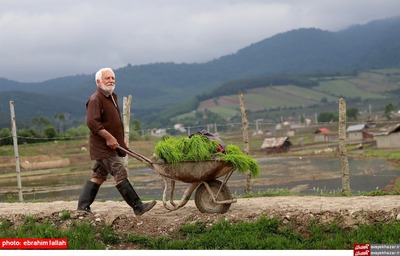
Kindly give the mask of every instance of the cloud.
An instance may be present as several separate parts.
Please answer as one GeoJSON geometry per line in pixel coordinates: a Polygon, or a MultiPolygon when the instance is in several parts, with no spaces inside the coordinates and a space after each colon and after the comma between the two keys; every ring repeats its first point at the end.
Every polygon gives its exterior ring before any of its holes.
{"type": "Polygon", "coordinates": [[[63,76],[85,73],[92,74],[100,67],[107,66],[118,68],[130,64],[135,65],[162,62],[191,63],[208,61],[236,51],[251,44],[279,33],[302,27],[315,27],[332,31],[343,29],[354,24],[362,24],[371,20],[400,15],[400,2],[396,0],[338,0],[334,1],[324,0],[221,0],[217,1],[211,0],[194,1],[190,0],[160,0],[142,1],[138,0],[96,1],[37,0],[33,1],[11,0],[3,0],[0,12],[0,43],[2,50],[0,54],[0,76],[19,81],[38,81],[63,76]]]}

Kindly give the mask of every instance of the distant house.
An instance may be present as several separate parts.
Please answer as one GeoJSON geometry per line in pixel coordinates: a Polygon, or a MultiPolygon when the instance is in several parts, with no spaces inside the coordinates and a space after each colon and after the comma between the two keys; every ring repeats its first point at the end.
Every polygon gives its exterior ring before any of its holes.
{"type": "Polygon", "coordinates": [[[182,132],[186,132],[186,129],[183,124],[175,124],[174,127],[175,130],[182,132]]]}
{"type": "Polygon", "coordinates": [[[352,125],[347,128],[347,139],[350,140],[362,140],[370,138],[373,138],[372,134],[370,134],[367,130],[368,126],[365,124],[359,124],[357,125],[352,125]]]}
{"type": "Polygon", "coordinates": [[[273,138],[265,138],[261,148],[262,149],[266,150],[267,155],[268,154],[273,153],[280,153],[287,152],[289,151],[292,144],[289,140],[288,137],[277,137],[273,138]]]}
{"type": "Polygon", "coordinates": [[[330,140],[330,135],[332,134],[330,130],[326,128],[318,128],[314,133],[314,141],[317,142],[329,142],[330,140]]]}
{"type": "Polygon", "coordinates": [[[374,138],[376,139],[377,147],[378,148],[400,148],[400,124],[395,124],[397,125],[393,125],[383,128],[380,133],[378,133],[374,134],[374,138]]]}
{"type": "Polygon", "coordinates": [[[167,134],[166,129],[152,129],[151,131],[151,135],[157,137],[161,137],[167,134]]]}

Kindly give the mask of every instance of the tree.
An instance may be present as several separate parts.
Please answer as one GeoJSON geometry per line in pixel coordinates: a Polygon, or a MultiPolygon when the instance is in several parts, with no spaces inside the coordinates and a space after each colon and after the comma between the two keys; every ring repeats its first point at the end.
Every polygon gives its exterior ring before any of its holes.
{"type": "Polygon", "coordinates": [[[391,120],[391,113],[395,110],[395,106],[391,103],[390,103],[385,106],[384,117],[385,117],[389,120],[391,120]]]}
{"type": "Polygon", "coordinates": [[[43,129],[43,127],[48,126],[46,125],[51,125],[51,121],[47,118],[43,117],[36,117],[32,119],[32,122],[34,126],[34,128],[37,134],[41,134],[43,129]]]}
{"type": "MultiPolygon", "coordinates": [[[[63,113],[56,113],[54,116],[55,119],[58,120],[59,126],[59,134],[63,134],[64,133],[63,129],[64,131],[64,126],[65,114],[63,113]]],[[[54,126],[57,127],[56,123],[54,126]]]]}
{"type": "Polygon", "coordinates": [[[143,129],[142,128],[141,124],[137,118],[135,118],[132,123],[131,130],[130,128],[131,133],[130,131],[130,136],[129,136],[131,140],[138,140],[140,136],[139,132],[143,129]]]}
{"type": "Polygon", "coordinates": [[[359,110],[356,108],[350,108],[346,110],[347,119],[351,120],[355,120],[354,121],[358,119],[359,114],[359,110]]]}
{"type": "Polygon", "coordinates": [[[32,129],[22,129],[18,130],[18,134],[19,138],[18,139],[18,143],[24,143],[33,142],[37,142],[36,138],[38,138],[38,137],[34,129],[30,128],[32,129]]]}
{"type": "Polygon", "coordinates": [[[52,138],[56,137],[57,132],[56,131],[55,127],[52,125],[46,125],[48,126],[44,127],[43,132],[45,137],[48,138],[52,138]]]}
{"type": "Polygon", "coordinates": [[[305,123],[305,119],[306,119],[303,113],[300,117],[300,123],[304,124],[305,123]]]}
{"type": "Polygon", "coordinates": [[[11,145],[12,143],[12,136],[11,132],[9,128],[4,128],[0,130],[0,145],[11,145]]]}
{"type": "Polygon", "coordinates": [[[142,128],[141,124],[137,118],[135,118],[132,123],[132,126],[133,130],[138,131],[142,130],[142,128]]]}
{"type": "Polygon", "coordinates": [[[225,124],[226,120],[222,117],[216,113],[213,112],[207,109],[200,111],[196,111],[193,116],[188,116],[179,120],[179,122],[184,124],[189,127],[196,126],[203,124],[207,125],[208,124],[225,124]]]}
{"type": "Polygon", "coordinates": [[[338,121],[338,116],[336,114],[329,112],[323,112],[319,114],[317,118],[318,120],[318,122],[331,122],[338,121]]]}
{"type": "Polygon", "coordinates": [[[88,136],[90,131],[86,125],[86,124],[82,124],[76,127],[72,127],[66,130],[65,136],[66,135],[68,137],[88,136]]]}

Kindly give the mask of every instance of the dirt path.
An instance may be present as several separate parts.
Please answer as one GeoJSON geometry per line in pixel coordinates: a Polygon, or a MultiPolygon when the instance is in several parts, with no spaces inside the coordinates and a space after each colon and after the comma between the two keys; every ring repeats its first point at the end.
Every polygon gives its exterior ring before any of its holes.
{"type": "Polygon", "coordinates": [[[211,224],[217,221],[223,219],[233,222],[253,220],[262,215],[273,216],[285,221],[291,221],[300,227],[305,225],[314,219],[320,222],[327,222],[338,220],[344,225],[352,227],[364,223],[372,223],[376,221],[400,220],[400,196],[354,197],[330,197],[308,196],[281,196],[279,197],[268,197],[244,199],[239,199],[237,203],[232,204],[230,210],[224,214],[203,214],[198,211],[193,201],[189,201],[187,205],[175,211],[167,211],[159,200],[154,209],[142,216],[136,217],[125,202],[108,201],[104,202],[95,202],[92,206],[93,214],[80,213],[75,211],[77,202],[58,201],[46,203],[0,203],[0,219],[8,219],[14,226],[23,222],[26,215],[34,216],[39,221],[50,221],[62,227],[70,225],[73,220],[87,219],[94,225],[110,225],[119,232],[135,232],[150,235],[171,235],[184,223],[200,221],[211,224]],[[70,211],[70,218],[65,221],[61,220],[62,212],[66,210],[70,211]]]}

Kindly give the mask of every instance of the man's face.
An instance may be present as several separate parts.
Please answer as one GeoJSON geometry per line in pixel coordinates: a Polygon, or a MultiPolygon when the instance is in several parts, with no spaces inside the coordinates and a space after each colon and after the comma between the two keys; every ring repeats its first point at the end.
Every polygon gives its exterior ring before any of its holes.
{"type": "Polygon", "coordinates": [[[115,88],[115,75],[112,71],[108,70],[102,72],[102,80],[97,80],[97,85],[108,94],[112,94],[112,93],[115,88]]]}

